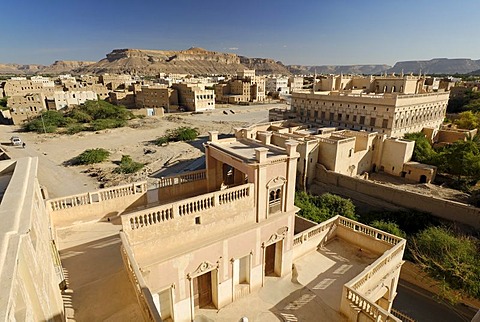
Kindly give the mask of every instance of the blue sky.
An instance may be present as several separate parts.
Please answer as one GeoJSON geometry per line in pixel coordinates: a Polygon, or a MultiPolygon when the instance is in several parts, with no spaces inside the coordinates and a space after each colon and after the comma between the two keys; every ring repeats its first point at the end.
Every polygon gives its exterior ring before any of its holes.
{"type": "Polygon", "coordinates": [[[329,64],[339,65],[358,64],[393,64],[397,61],[430,59],[439,57],[480,59],[480,43],[477,38],[480,27],[480,0],[451,1],[403,0],[364,1],[346,0],[303,0],[291,1],[244,0],[235,5],[235,1],[202,0],[136,0],[82,0],[7,0],[2,5],[0,24],[1,36],[0,63],[25,63],[50,64],[57,60],[87,60],[98,61],[113,49],[120,48],[179,50],[195,46],[216,51],[231,52],[250,57],[264,57],[279,60],[286,64],[320,65],[329,64]]]}

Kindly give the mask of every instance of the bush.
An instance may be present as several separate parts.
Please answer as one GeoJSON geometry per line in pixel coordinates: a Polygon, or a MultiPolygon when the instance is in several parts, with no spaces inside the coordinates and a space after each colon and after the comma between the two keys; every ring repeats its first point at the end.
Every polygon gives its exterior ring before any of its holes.
{"type": "Polygon", "coordinates": [[[295,195],[295,205],[300,208],[298,215],[318,223],[325,221],[337,215],[341,215],[348,218],[355,220],[357,219],[355,212],[355,207],[351,201],[332,194],[327,193],[320,196],[315,196],[302,192],[297,192],[295,195]]]}
{"type": "Polygon", "coordinates": [[[406,238],[406,233],[400,229],[398,225],[396,223],[392,222],[388,222],[381,220],[376,220],[371,223],[370,226],[402,238],[406,238]]]}
{"type": "Polygon", "coordinates": [[[69,114],[71,118],[76,120],[77,122],[84,123],[88,123],[92,121],[93,119],[93,117],[83,111],[76,109],[75,109],[69,114]]]}
{"type": "Polygon", "coordinates": [[[64,119],[63,113],[56,111],[46,111],[37,116],[29,122],[24,123],[23,128],[25,131],[41,133],[47,132],[48,133],[52,133],[56,131],[58,127],[62,127],[67,124],[67,120],[64,119]]]}
{"type": "Polygon", "coordinates": [[[98,148],[94,149],[90,149],[86,150],[76,157],[73,161],[74,164],[82,164],[82,165],[99,163],[104,161],[109,157],[110,153],[106,150],[102,148],[98,148]]]}
{"type": "Polygon", "coordinates": [[[136,172],[143,168],[144,165],[141,163],[133,161],[131,157],[128,155],[122,155],[122,157],[119,166],[115,171],[115,172],[119,173],[123,173],[127,174],[136,172]]]}
{"type": "Polygon", "coordinates": [[[163,136],[155,140],[155,144],[161,146],[166,144],[170,141],[169,140],[168,136],[163,136]]]}
{"type": "Polygon", "coordinates": [[[445,281],[449,288],[460,289],[472,297],[480,298],[480,257],[478,240],[461,236],[455,236],[452,232],[440,227],[430,227],[417,234],[412,240],[411,250],[414,258],[425,270],[438,280],[445,281]]]}
{"type": "Polygon", "coordinates": [[[167,130],[166,134],[156,140],[155,139],[155,144],[158,145],[163,145],[169,142],[188,141],[194,140],[198,137],[199,133],[197,129],[196,128],[184,127],[180,127],[172,130],[171,129],[167,130]]]}
{"type": "Polygon", "coordinates": [[[80,132],[84,130],[85,130],[84,126],[80,124],[72,124],[68,126],[66,130],[66,133],[72,135],[80,132]]]}
{"type": "Polygon", "coordinates": [[[88,115],[94,119],[94,120],[107,119],[128,120],[134,118],[134,115],[126,107],[122,106],[117,106],[109,103],[105,101],[97,100],[87,100],[83,105],[78,108],[78,110],[88,115]]]}

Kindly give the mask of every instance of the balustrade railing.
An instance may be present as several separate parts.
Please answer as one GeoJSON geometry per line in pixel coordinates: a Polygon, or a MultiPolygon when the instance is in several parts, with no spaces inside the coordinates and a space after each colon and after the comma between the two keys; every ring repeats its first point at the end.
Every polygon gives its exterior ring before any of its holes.
{"type": "Polygon", "coordinates": [[[336,225],[337,217],[334,217],[330,219],[317,225],[310,228],[294,236],[293,246],[296,246],[308,241],[308,239],[312,238],[321,233],[327,230],[329,230],[336,225]]]}
{"type": "Polygon", "coordinates": [[[206,179],[206,170],[199,170],[195,171],[189,172],[175,176],[166,177],[158,179],[157,183],[159,188],[162,188],[179,184],[182,184],[206,179]]]}
{"type": "Polygon", "coordinates": [[[387,311],[364,297],[359,293],[353,290],[347,286],[343,286],[346,288],[346,299],[350,304],[352,306],[359,310],[366,315],[372,318],[373,321],[382,322],[387,322],[391,321],[400,322],[402,321],[396,317],[392,314],[387,311]]]}
{"type": "Polygon", "coordinates": [[[124,231],[129,230],[135,230],[173,220],[179,217],[200,213],[209,209],[227,204],[234,203],[238,201],[249,197],[253,197],[253,184],[246,184],[235,187],[186,199],[181,201],[155,207],[144,209],[128,214],[122,215],[122,222],[124,231]]]}
{"type": "Polygon", "coordinates": [[[123,232],[120,232],[120,236],[122,241],[121,251],[122,257],[126,267],[128,277],[135,288],[137,298],[145,320],[148,321],[162,321],[161,317],[153,301],[152,295],[144,280],[139,268],[136,263],[130,250],[125,247],[128,243],[123,232]]]}
{"type": "Polygon", "coordinates": [[[403,240],[403,239],[394,235],[387,233],[375,228],[368,226],[347,218],[343,217],[338,217],[338,225],[347,228],[351,230],[371,237],[377,240],[380,240],[392,245],[395,245],[403,240]]]}
{"type": "Polygon", "coordinates": [[[136,194],[141,194],[147,191],[147,182],[139,182],[141,183],[128,184],[110,188],[107,188],[92,192],[64,197],[47,200],[47,206],[49,206],[52,211],[57,211],[80,206],[92,204],[104,201],[123,197],[136,194]]]}

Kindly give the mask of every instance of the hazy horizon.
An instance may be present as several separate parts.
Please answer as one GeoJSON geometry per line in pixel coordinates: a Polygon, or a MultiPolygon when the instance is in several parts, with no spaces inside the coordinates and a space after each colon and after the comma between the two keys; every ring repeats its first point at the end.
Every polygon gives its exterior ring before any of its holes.
{"type": "Polygon", "coordinates": [[[478,59],[480,45],[474,41],[480,22],[477,17],[480,7],[480,2],[468,0],[457,3],[445,0],[435,1],[409,1],[393,2],[372,0],[368,3],[351,3],[345,0],[331,2],[308,0],[295,3],[284,1],[257,1],[247,0],[235,7],[218,0],[203,2],[188,0],[179,3],[148,0],[136,4],[123,0],[115,0],[73,2],[53,0],[47,2],[18,0],[4,4],[4,16],[0,22],[4,46],[0,52],[0,63],[32,64],[51,65],[55,60],[99,61],[114,49],[130,48],[137,49],[184,50],[193,47],[201,47],[211,51],[228,52],[253,58],[270,58],[288,65],[357,65],[384,64],[393,66],[397,61],[428,60],[435,58],[463,58],[478,59]]]}

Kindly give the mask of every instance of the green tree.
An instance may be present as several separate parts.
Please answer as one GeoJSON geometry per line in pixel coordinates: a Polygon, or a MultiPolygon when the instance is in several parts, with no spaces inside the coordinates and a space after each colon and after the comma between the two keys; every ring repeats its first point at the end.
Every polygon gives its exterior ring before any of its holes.
{"type": "Polygon", "coordinates": [[[439,157],[437,163],[441,171],[457,176],[457,180],[461,180],[462,176],[464,176],[471,180],[476,180],[480,179],[480,151],[478,145],[473,140],[461,141],[459,140],[444,148],[439,157]]]}
{"type": "Polygon", "coordinates": [[[95,149],[88,149],[83,152],[75,158],[74,157],[73,163],[76,164],[82,164],[82,165],[99,163],[104,161],[109,157],[110,153],[106,150],[102,148],[97,148],[95,149]]]}
{"type": "Polygon", "coordinates": [[[296,192],[295,197],[295,205],[300,208],[299,215],[303,217],[316,222],[319,223],[329,219],[337,215],[341,215],[348,218],[356,220],[357,218],[355,214],[355,207],[351,201],[342,197],[328,193],[326,193],[320,196],[314,196],[302,191],[303,192],[296,192]]]}
{"type": "Polygon", "coordinates": [[[388,222],[381,220],[375,220],[369,225],[371,226],[381,230],[397,236],[402,238],[406,238],[406,233],[402,230],[399,228],[398,224],[397,224],[393,222],[388,222]]]}
{"type": "Polygon", "coordinates": [[[477,128],[479,125],[479,117],[478,113],[473,113],[473,112],[469,110],[469,111],[462,112],[459,114],[459,118],[454,121],[454,125],[455,123],[459,128],[464,129],[469,129],[469,130],[477,128]]]}
{"type": "Polygon", "coordinates": [[[416,133],[408,133],[404,135],[405,140],[406,139],[415,141],[415,145],[413,155],[413,160],[421,163],[432,164],[436,156],[436,153],[427,139],[423,133],[418,132],[416,133]]]}
{"type": "Polygon", "coordinates": [[[415,260],[419,264],[429,273],[438,280],[445,281],[449,287],[463,290],[472,297],[480,298],[480,256],[478,240],[461,236],[457,236],[447,229],[439,227],[430,227],[417,234],[412,240],[410,249],[415,260]]]}
{"type": "Polygon", "coordinates": [[[56,111],[46,111],[43,112],[32,120],[24,123],[23,128],[26,131],[33,131],[39,133],[47,132],[51,133],[55,132],[58,127],[62,127],[68,124],[69,120],[65,118],[62,112],[56,111]]]}

